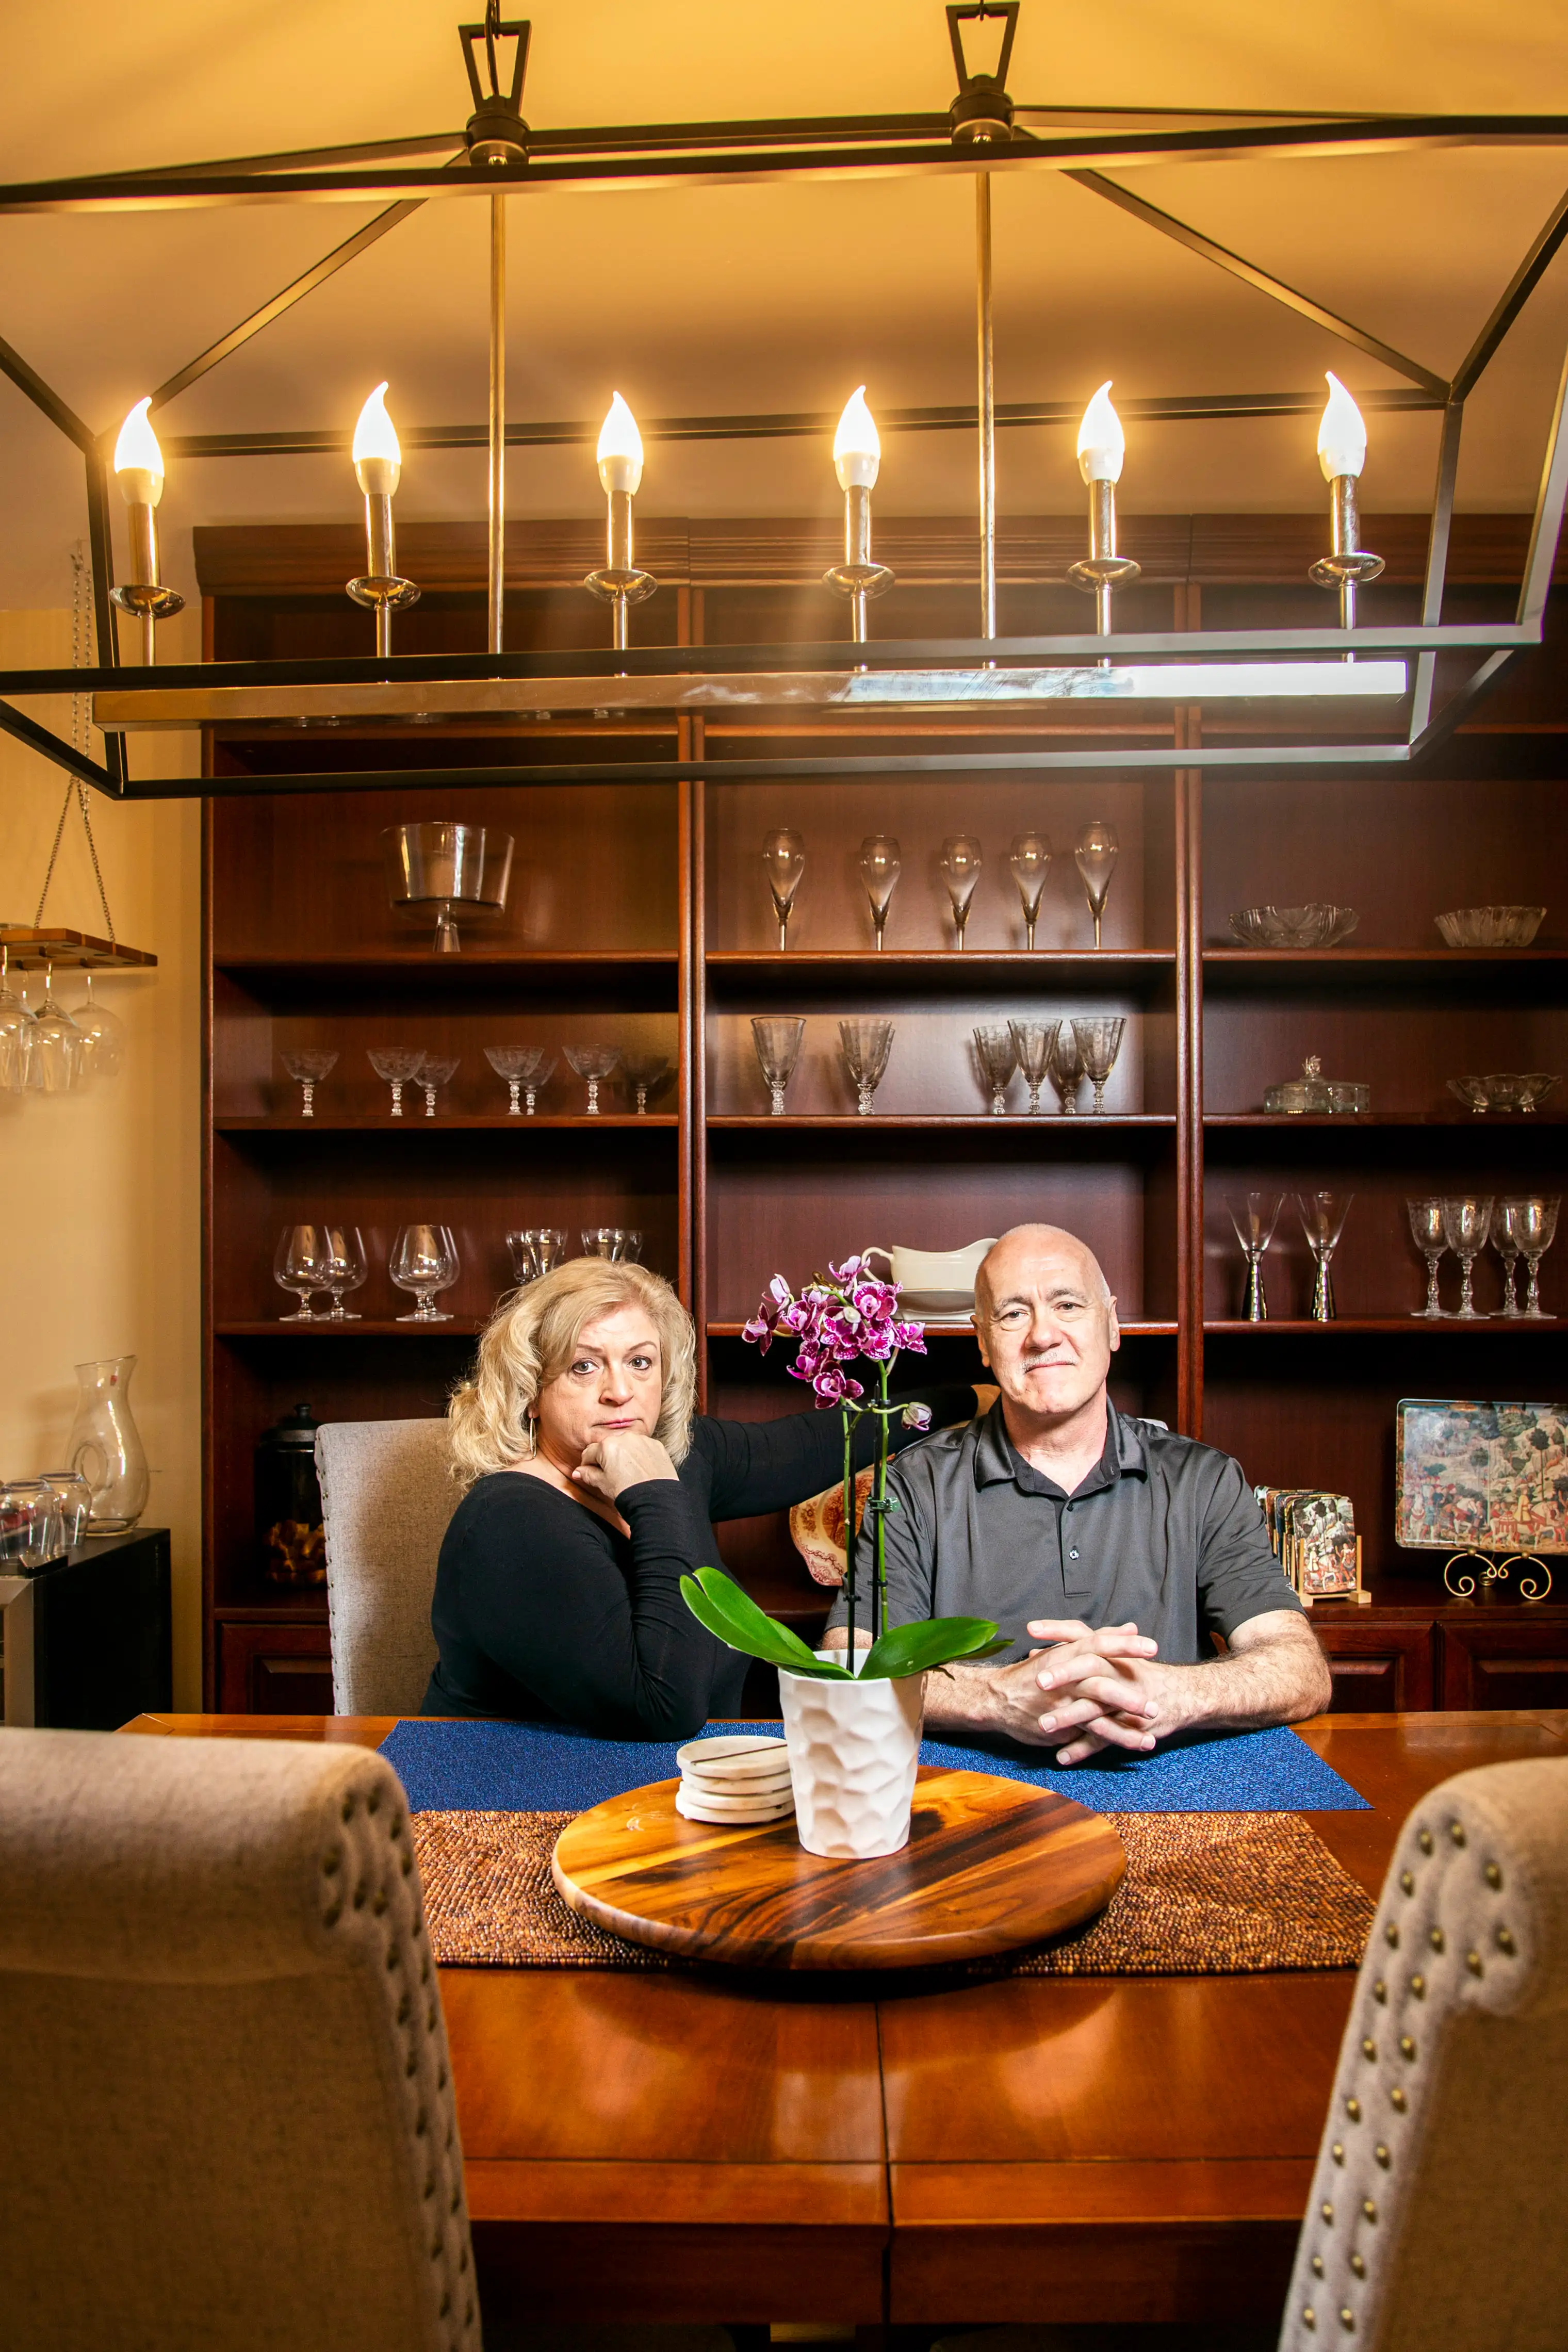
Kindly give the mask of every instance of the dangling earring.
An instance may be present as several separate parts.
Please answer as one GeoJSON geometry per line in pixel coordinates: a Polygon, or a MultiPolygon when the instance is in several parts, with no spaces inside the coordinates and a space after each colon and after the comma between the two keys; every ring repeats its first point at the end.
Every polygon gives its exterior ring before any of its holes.
{"type": "Polygon", "coordinates": [[[525,1414],[525,1424],[528,1457],[531,1459],[536,1457],[538,1449],[537,1433],[538,1427],[537,1417],[525,1414]]]}

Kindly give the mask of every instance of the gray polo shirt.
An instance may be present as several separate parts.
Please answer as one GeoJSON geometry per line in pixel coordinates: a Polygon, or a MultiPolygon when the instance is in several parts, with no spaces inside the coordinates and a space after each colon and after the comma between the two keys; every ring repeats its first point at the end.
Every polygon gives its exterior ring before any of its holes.
{"type": "MultiPolygon", "coordinates": [[[[983,1419],[942,1432],[900,1456],[889,1471],[886,1545],[889,1620],[894,1625],[931,1616],[967,1615],[994,1619],[1014,1645],[1005,1657],[1021,1659],[1033,1646],[1024,1629],[1030,1619],[1079,1619],[1092,1627],[1133,1622],[1169,1664],[1195,1664],[1212,1656],[1211,1629],[1226,1637],[1254,1615],[1300,1606],[1272,1552],[1261,1515],[1238,1463],[1213,1448],[1108,1407],[1107,1444],[1100,1463],[1070,1496],[1014,1451],[998,1402],[983,1419]]],[[[862,1542],[858,1568],[858,1627],[868,1625],[868,1547],[862,1542]]],[[[842,1625],[846,1609],[840,1593],[828,1622],[842,1625]]]]}

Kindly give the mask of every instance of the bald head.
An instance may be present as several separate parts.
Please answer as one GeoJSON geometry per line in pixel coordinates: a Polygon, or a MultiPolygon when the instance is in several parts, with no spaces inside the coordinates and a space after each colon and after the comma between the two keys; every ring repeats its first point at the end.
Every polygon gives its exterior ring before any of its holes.
{"type": "Polygon", "coordinates": [[[1037,1271],[1046,1265],[1075,1270],[1092,1297],[1107,1307],[1113,1297],[1097,1257],[1080,1239],[1064,1229],[1044,1223],[1026,1223],[1011,1228],[995,1242],[977,1271],[975,1285],[977,1307],[983,1313],[990,1311],[1024,1268],[1037,1271]]]}
{"type": "Polygon", "coordinates": [[[1016,1440],[1103,1418],[1105,1388],[1111,1355],[1121,1345],[1114,1300],[1096,1256],[1079,1237],[1050,1224],[1026,1224],[1011,1229],[994,1244],[977,1272],[974,1321],[982,1353],[1001,1388],[1008,1427],[1016,1440]]]}

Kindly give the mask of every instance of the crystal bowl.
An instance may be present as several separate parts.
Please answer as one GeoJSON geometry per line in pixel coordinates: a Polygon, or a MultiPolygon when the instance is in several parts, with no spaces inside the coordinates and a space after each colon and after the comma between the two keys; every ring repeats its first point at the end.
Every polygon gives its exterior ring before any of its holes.
{"type": "Polygon", "coordinates": [[[1539,1072],[1524,1074],[1493,1074],[1450,1078],[1447,1083],[1450,1091],[1476,1112],[1500,1111],[1532,1112],[1559,1082],[1557,1075],[1539,1072]]]}
{"type": "Polygon", "coordinates": [[[1269,906],[1240,909],[1230,917],[1231,934],[1245,947],[1276,949],[1310,949],[1334,946],[1356,929],[1360,914],[1352,908],[1316,902],[1300,907],[1281,908],[1269,906]]]}
{"type": "Polygon", "coordinates": [[[1547,910],[1544,907],[1495,905],[1459,909],[1437,915],[1435,919],[1446,944],[1454,948],[1525,947],[1532,942],[1547,910]]]}

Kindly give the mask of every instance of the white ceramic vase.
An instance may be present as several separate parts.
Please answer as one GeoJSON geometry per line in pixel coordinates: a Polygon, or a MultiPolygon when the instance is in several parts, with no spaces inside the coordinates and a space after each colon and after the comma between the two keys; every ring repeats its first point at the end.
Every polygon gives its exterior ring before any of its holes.
{"type": "Polygon", "coordinates": [[[899,1852],[909,1841],[923,1715],[925,1675],[846,1684],[779,1669],[779,1689],[800,1843],[808,1852],[830,1858],[866,1859],[899,1852]]]}

